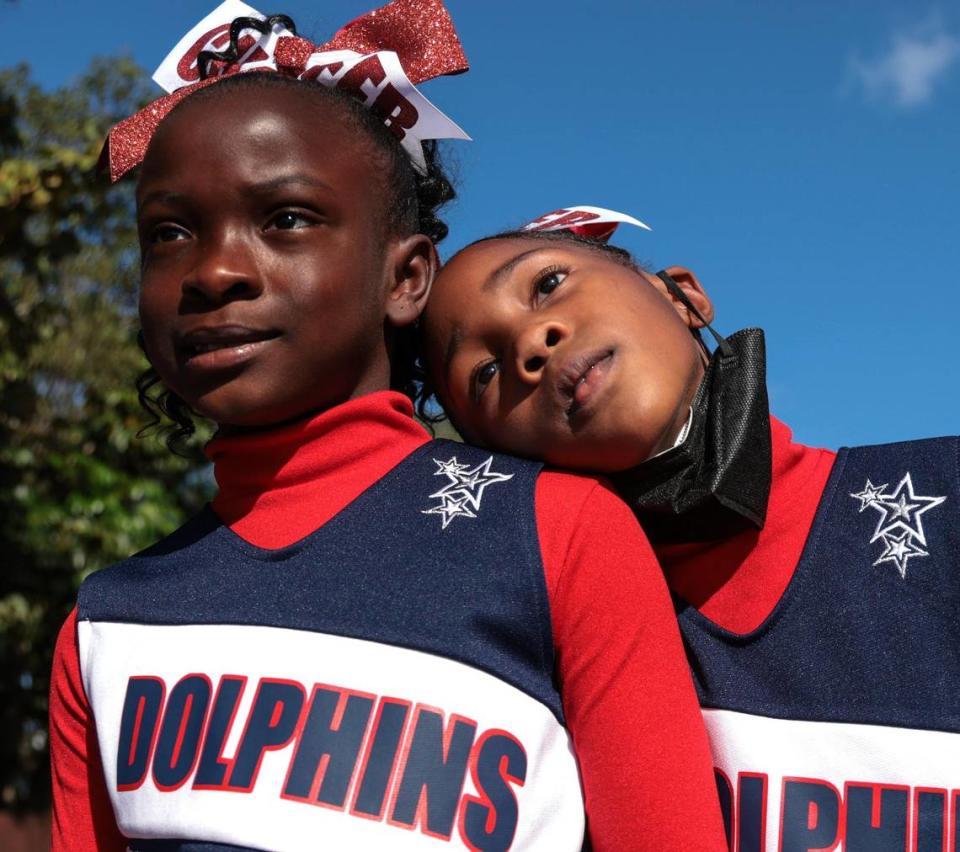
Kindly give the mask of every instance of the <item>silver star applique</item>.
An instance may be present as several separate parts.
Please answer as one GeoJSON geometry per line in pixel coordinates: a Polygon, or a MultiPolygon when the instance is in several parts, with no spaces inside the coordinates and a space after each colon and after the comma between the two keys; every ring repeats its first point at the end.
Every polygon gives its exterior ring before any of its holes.
{"type": "Polygon", "coordinates": [[[434,459],[438,467],[434,474],[435,476],[446,475],[456,479],[457,474],[469,469],[469,465],[462,464],[457,462],[456,455],[449,460],[444,462],[434,459]]]}
{"type": "Polygon", "coordinates": [[[459,463],[455,456],[445,462],[434,458],[437,469],[434,474],[448,477],[448,484],[430,495],[430,499],[440,499],[440,504],[420,511],[424,514],[439,514],[442,518],[442,526],[444,530],[455,517],[475,517],[480,508],[485,489],[494,484],[512,479],[514,474],[503,474],[490,470],[493,460],[492,456],[472,469],[467,465],[459,463]]]}
{"type": "Polygon", "coordinates": [[[861,492],[855,493],[851,493],[850,496],[861,501],[859,511],[862,512],[867,508],[880,501],[884,497],[883,493],[888,484],[874,486],[868,477],[865,487],[861,492]]]}
{"type": "Polygon", "coordinates": [[[442,529],[446,528],[453,518],[460,516],[467,517],[476,517],[476,515],[467,504],[467,498],[464,496],[456,497],[449,495],[444,495],[440,505],[422,511],[423,514],[438,514],[442,516],[442,529]]]}
{"type": "Polygon", "coordinates": [[[868,477],[862,491],[851,493],[851,497],[860,501],[859,513],[870,507],[879,513],[877,525],[869,543],[881,541],[885,550],[873,564],[875,566],[890,562],[894,563],[901,577],[905,578],[909,559],[928,555],[926,535],[922,523],[922,515],[945,502],[946,496],[928,496],[915,493],[911,475],[908,471],[892,492],[887,492],[887,484],[875,486],[868,477]]]}
{"type": "Polygon", "coordinates": [[[898,537],[892,535],[884,538],[885,550],[881,557],[874,562],[874,566],[887,562],[893,562],[896,566],[902,579],[906,577],[907,564],[910,558],[930,555],[924,549],[913,543],[909,532],[905,532],[898,537]]]}
{"type": "Polygon", "coordinates": [[[876,507],[882,510],[882,515],[871,541],[875,541],[895,530],[904,530],[917,539],[921,545],[927,545],[921,517],[924,513],[945,502],[946,497],[938,497],[917,495],[914,491],[911,475],[907,473],[892,494],[884,496],[876,507]]]}

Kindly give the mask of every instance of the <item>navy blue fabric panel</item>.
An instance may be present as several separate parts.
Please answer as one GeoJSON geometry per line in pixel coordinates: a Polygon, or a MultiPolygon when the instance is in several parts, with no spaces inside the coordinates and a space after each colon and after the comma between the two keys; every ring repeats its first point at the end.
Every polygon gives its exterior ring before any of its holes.
{"type": "Polygon", "coordinates": [[[702,705],[782,718],[880,724],[960,732],[960,642],[956,636],[960,610],[960,472],[957,437],[842,450],[839,454],[802,556],[787,591],[767,621],[751,634],[737,635],[724,631],[690,606],[681,611],[680,620],[702,705]]]}
{"type": "Polygon", "coordinates": [[[561,719],[560,703],[553,682],[553,649],[548,600],[536,526],[534,491],[540,465],[446,441],[434,441],[415,452],[317,531],[290,547],[269,551],[250,545],[219,523],[210,510],[146,552],[91,576],[81,587],[77,612],[80,619],[166,624],[250,624],[316,631],[387,643],[442,655],[486,670],[542,701],[561,719]],[[434,496],[452,481],[439,467],[454,460],[465,477],[476,471],[475,504],[434,496]],[[481,484],[494,473],[505,477],[481,484]]]}

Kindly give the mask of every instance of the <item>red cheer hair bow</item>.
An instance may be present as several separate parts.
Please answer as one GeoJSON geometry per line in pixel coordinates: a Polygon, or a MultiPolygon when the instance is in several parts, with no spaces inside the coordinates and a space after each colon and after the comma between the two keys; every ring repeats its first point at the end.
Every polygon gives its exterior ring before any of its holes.
{"type": "Polygon", "coordinates": [[[543,215],[522,226],[520,230],[529,231],[566,231],[601,242],[608,242],[620,223],[630,224],[646,230],[651,230],[649,226],[635,218],[626,214],[603,208],[588,206],[579,206],[559,209],[543,215]]]}
{"type": "Polygon", "coordinates": [[[239,72],[268,71],[346,89],[366,101],[366,105],[382,117],[418,166],[423,167],[422,139],[470,138],[417,91],[415,84],[440,76],[462,73],[469,67],[455,28],[442,0],[394,0],[345,24],[328,42],[318,45],[296,35],[288,18],[279,15],[268,18],[238,0],[227,0],[186,34],[153,75],[155,80],[169,92],[111,129],[99,161],[113,182],[140,163],[161,120],[183,99],[198,90],[239,72]],[[229,46],[236,48],[234,58],[226,59],[216,50],[229,46]],[[201,62],[212,76],[202,79],[201,62]]]}

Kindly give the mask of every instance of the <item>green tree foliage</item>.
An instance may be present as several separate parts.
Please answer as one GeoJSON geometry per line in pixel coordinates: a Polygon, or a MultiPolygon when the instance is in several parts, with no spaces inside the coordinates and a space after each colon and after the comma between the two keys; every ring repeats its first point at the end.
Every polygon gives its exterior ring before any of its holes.
{"type": "Polygon", "coordinates": [[[199,459],[174,457],[157,437],[136,439],[145,420],[132,382],[146,364],[136,344],[136,289],[138,266],[131,182],[111,186],[94,171],[107,129],[151,97],[147,75],[129,59],[96,60],[77,83],[50,93],[32,83],[27,67],[0,72],[0,493],[0,731],[0,807],[19,810],[43,809],[48,803],[49,778],[46,727],[49,674],[55,637],[74,600],[77,586],[86,574],[144,547],[178,525],[207,496],[199,459]]]}

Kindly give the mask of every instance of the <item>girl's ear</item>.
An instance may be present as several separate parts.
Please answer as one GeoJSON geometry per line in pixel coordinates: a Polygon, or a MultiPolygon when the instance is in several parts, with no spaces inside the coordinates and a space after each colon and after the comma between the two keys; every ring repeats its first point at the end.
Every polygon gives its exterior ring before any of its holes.
{"type": "Polygon", "coordinates": [[[713,304],[695,275],[691,270],[680,266],[671,266],[664,270],[677,284],[689,300],[699,312],[705,322],[703,322],[684,305],[668,292],[662,281],[657,276],[650,276],[652,281],[671,302],[686,325],[693,329],[701,328],[713,322],[715,314],[713,304]]]}
{"type": "Polygon", "coordinates": [[[413,323],[423,311],[439,266],[439,260],[435,246],[429,238],[422,234],[416,234],[396,242],[390,254],[389,280],[385,297],[385,316],[393,326],[401,327],[413,323]]]}

